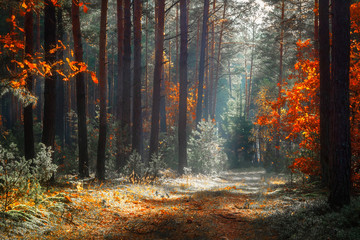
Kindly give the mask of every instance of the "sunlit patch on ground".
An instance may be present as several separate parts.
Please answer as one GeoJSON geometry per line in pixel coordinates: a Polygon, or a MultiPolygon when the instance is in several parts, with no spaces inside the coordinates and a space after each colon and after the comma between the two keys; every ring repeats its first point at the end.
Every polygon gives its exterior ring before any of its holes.
{"type": "MultiPolygon", "coordinates": [[[[285,184],[285,179],[278,177],[268,177],[262,169],[254,169],[246,171],[232,171],[224,172],[216,176],[190,175],[177,178],[163,178],[153,184],[128,184],[121,180],[110,181],[104,184],[90,184],[76,180],[58,194],[64,201],[58,211],[54,211],[45,207],[42,211],[54,212],[52,219],[43,218],[47,221],[43,226],[27,231],[26,237],[30,239],[171,239],[274,239],[274,234],[265,226],[259,226],[254,223],[279,206],[283,205],[290,201],[279,199],[270,194],[277,191],[277,187],[285,184]]],[[[25,236],[13,234],[21,238],[25,236]]],[[[37,205],[39,211],[41,206],[37,205]]]]}

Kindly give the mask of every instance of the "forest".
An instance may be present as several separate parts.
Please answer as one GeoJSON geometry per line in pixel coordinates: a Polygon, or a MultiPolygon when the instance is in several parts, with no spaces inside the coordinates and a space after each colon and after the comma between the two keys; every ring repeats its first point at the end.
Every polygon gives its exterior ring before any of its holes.
{"type": "Polygon", "coordinates": [[[316,239],[347,240],[360,239],[360,3],[356,0],[67,0],[0,0],[0,170],[0,239],[238,239],[316,239]]]}

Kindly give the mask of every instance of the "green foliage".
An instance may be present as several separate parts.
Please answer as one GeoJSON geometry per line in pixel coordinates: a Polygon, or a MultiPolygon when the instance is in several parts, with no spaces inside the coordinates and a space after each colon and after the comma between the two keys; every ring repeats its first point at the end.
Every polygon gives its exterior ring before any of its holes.
{"type": "Polygon", "coordinates": [[[164,159],[161,154],[153,154],[151,158],[151,161],[147,164],[143,161],[140,154],[135,151],[129,156],[129,158],[123,170],[123,172],[130,182],[135,183],[147,182],[151,182],[155,180],[159,175],[159,171],[164,170],[166,165],[164,161],[164,159]]]}
{"type": "Polygon", "coordinates": [[[278,232],[280,239],[307,240],[305,239],[313,240],[311,239],[353,240],[358,239],[360,235],[360,199],[358,198],[353,200],[352,203],[348,206],[343,207],[339,212],[332,212],[328,204],[324,201],[317,201],[313,203],[305,203],[290,207],[286,211],[275,214],[265,220],[278,232]]]}
{"type": "Polygon", "coordinates": [[[178,165],[178,137],[177,133],[178,129],[175,127],[171,127],[171,130],[165,133],[166,134],[160,133],[160,139],[161,139],[159,148],[162,156],[163,156],[165,162],[167,167],[169,167],[172,169],[177,169],[178,165]]]}
{"type": "Polygon", "coordinates": [[[201,121],[198,125],[198,129],[192,131],[189,141],[188,146],[188,165],[191,169],[193,173],[202,173],[209,174],[223,170],[227,161],[227,157],[224,152],[223,145],[225,140],[219,137],[215,123],[210,120],[208,121],[201,121]]]}
{"type": "Polygon", "coordinates": [[[49,180],[58,167],[50,161],[52,152],[50,148],[46,148],[44,144],[40,144],[38,153],[34,159],[28,160],[24,157],[20,155],[17,147],[14,143],[7,149],[0,145],[0,189],[1,197],[0,202],[2,206],[2,210],[6,211],[11,204],[23,197],[26,197],[37,200],[37,196],[41,190],[40,183],[44,183],[49,180]]]}
{"type": "MultiPolygon", "coordinates": [[[[230,168],[248,167],[253,165],[255,141],[254,126],[251,120],[246,119],[244,115],[243,104],[243,99],[239,96],[235,96],[235,98],[231,99],[228,103],[226,112],[223,116],[223,122],[222,126],[226,137],[225,150],[227,155],[229,159],[230,168]]],[[[241,88],[237,91],[241,92],[241,88]]]]}

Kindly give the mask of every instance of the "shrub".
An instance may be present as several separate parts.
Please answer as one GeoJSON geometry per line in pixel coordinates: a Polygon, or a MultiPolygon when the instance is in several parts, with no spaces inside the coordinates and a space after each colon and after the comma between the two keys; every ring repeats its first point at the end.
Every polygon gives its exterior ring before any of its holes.
{"type": "Polygon", "coordinates": [[[142,161],[141,155],[135,151],[129,156],[129,159],[123,170],[123,173],[128,177],[129,181],[133,183],[150,182],[154,181],[159,175],[159,171],[165,169],[165,164],[161,154],[153,154],[151,158],[151,160],[148,165],[142,161]]]}
{"type": "Polygon", "coordinates": [[[202,173],[209,174],[223,170],[226,162],[227,162],[227,157],[223,150],[224,139],[223,139],[218,136],[217,129],[214,122],[210,121],[201,121],[198,125],[198,130],[193,130],[189,140],[188,149],[188,165],[191,169],[193,173],[202,173]]]}
{"type": "Polygon", "coordinates": [[[17,147],[13,142],[7,149],[0,145],[0,190],[1,196],[0,201],[2,205],[2,210],[4,211],[8,210],[9,206],[16,201],[23,197],[28,197],[36,199],[40,191],[40,183],[43,183],[50,179],[52,175],[58,167],[51,162],[51,156],[52,152],[50,148],[46,148],[42,143],[39,147],[40,149],[35,158],[30,160],[26,160],[25,157],[21,156],[17,147]]]}

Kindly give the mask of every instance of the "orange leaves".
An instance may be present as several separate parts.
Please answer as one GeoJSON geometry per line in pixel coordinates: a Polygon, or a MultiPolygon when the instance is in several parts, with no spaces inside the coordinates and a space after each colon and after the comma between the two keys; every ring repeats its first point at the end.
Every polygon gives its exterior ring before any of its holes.
{"type": "Polygon", "coordinates": [[[98,84],[99,83],[98,78],[97,78],[95,73],[92,71],[90,71],[91,76],[92,80],[95,84],[98,84]]]}

